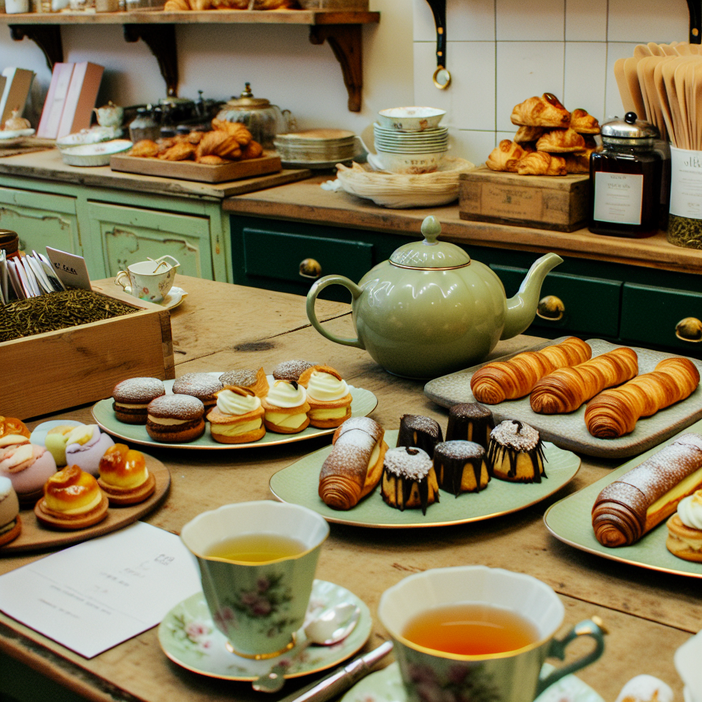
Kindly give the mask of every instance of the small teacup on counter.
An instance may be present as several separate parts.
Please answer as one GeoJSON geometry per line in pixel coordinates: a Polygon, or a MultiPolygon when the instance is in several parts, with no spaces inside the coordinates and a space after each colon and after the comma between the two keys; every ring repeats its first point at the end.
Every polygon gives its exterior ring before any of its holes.
{"type": "Polygon", "coordinates": [[[251,659],[267,659],[280,655],[295,645],[295,634],[304,623],[321,548],[329,533],[329,527],[325,519],[312,510],[298,505],[268,501],[256,501],[226,505],[199,515],[185,525],[180,533],[182,541],[195,557],[199,567],[204,595],[214,623],[227,639],[227,646],[234,654],[251,659]]]}
{"type": "Polygon", "coordinates": [[[137,262],[128,266],[126,271],[119,271],[114,282],[119,285],[129,294],[140,299],[156,303],[163,301],[173,286],[177,268],[180,264],[175,258],[169,255],[165,255],[160,258],[137,262]]]}
{"type": "Polygon", "coordinates": [[[483,566],[464,566],[430,570],[409,576],[384,592],[379,603],[378,616],[395,643],[395,653],[409,702],[441,698],[442,691],[450,689],[456,698],[490,699],[494,702],[531,702],[549,686],[561,678],[591,664],[602,655],[604,648],[604,632],[594,620],[586,620],[576,625],[561,639],[554,638],[564,619],[564,607],[556,593],[544,583],[531,576],[483,566]],[[559,667],[540,678],[541,667],[548,656],[564,660],[566,645],[580,636],[592,637],[596,644],[593,650],[567,665],[559,667]]]}

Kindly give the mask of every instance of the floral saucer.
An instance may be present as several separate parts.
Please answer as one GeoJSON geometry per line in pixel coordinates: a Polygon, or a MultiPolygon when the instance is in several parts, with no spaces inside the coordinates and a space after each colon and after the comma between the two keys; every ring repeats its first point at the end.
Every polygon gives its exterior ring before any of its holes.
{"type": "Polygon", "coordinates": [[[356,653],[364,646],[371,632],[372,621],[368,607],[357,597],[345,588],[327,581],[315,580],[307,614],[308,618],[314,617],[324,608],[342,602],[350,602],[360,607],[361,615],[358,625],[346,639],[333,646],[306,646],[304,630],[297,631],[297,642],[294,648],[279,657],[258,661],[246,659],[230,652],[227,648],[225,636],[214,626],[202,592],[196,593],[179,604],[168,613],[159,626],[158,633],[160,645],[168,658],[185,669],[211,677],[229,680],[252,681],[269,671],[272,666],[280,664],[288,665],[284,678],[293,678],[315,673],[335,665],[356,653]]]}
{"type": "MultiPolygon", "coordinates": [[[[398,664],[395,662],[383,669],[369,675],[354,686],[343,697],[341,702],[405,702],[406,694],[401,679],[398,664]]],[[[536,698],[535,702],[603,702],[602,698],[587,685],[574,675],[568,675],[553,684],[536,698]]],[[[542,674],[553,669],[548,663],[542,669],[542,674]]],[[[440,689],[434,699],[442,699],[440,689]]]]}
{"type": "Polygon", "coordinates": [[[162,302],[156,304],[159,304],[167,309],[173,309],[181,304],[188,293],[184,290],[178,287],[172,287],[162,302]]]}

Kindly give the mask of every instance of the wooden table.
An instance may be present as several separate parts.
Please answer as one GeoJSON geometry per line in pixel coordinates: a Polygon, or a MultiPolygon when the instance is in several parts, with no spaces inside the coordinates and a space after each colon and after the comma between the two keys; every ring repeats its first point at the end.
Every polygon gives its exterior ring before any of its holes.
{"type": "MultiPolygon", "coordinates": [[[[552,498],[523,511],[500,518],[457,526],[406,530],[365,529],[333,524],[319,562],[318,577],[345,585],[367,603],[375,620],[368,650],[385,638],[376,616],[380,593],[408,574],[430,568],[466,564],[481,564],[529,573],[555,588],[565,604],[567,625],[597,614],[609,629],[606,656],[578,675],[608,702],[613,702],[625,681],[645,672],[665,680],[682,700],[682,685],[673,666],[673,651],[701,628],[702,612],[700,580],[658,573],[585,554],[554,539],[543,525],[542,516],[549,504],[595,481],[620,463],[585,458],[575,479],[552,498]]],[[[396,378],[379,368],[364,351],[331,343],[309,326],[301,297],[179,276],[178,282],[190,295],[171,315],[178,373],[264,366],[269,371],[279,362],[297,357],[323,361],[339,369],[351,384],[373,391],[380,403],[372,416],[389,429],[397,429],[401,413],[427,414],[445,426],[447,413],[424,396],[422,382],[396,378]]],[[[290,681],[281,694],[269,697],[253,692],[249,683],[220,681],[190,673],[171,663],[161,651],[155,628],[88,661],[0,613],[0,682],[9,656],[91,700],[206,701],[278,699],[308,681],[290,681]]],[[[149,449],[172,470],[172,488],[166,503],[145,520],[176,534],[194,515],[230,502],[271,498],[268,478],[305,455],[328,444],[329,436],[309,441],[271,448],[202,452],[149,449]]],[[[339,335],[348,337],[351,323],[347,304],[319,301],[317,315],[339,335]]],[[[0,558],[0,574],[39,558],[36,554],[0,558]]],[[[523,336],[497,346],[496,355],[526,348],[537,340],[523,336]]],[[[89,405],[53,416],[91,422],[89,405]]],[[[22,688],[29,691],[31,681],[22,681],[22,688]]]]}

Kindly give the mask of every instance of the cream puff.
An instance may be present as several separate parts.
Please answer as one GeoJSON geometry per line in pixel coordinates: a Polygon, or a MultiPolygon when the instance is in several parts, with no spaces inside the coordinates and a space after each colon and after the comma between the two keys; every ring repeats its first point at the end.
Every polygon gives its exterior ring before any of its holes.
{"type": "Polygon", "coordinates": [[[16,493],[9,478],[4,477],[0,477],[0,546],[8,543],[18,537],[21,531],[21,519],[19,513],[20,508],[18,498],[16,493]]]}
{"type": "Polygon", "coordinates": [[[123,423],[145,425],[147,420],[147,406],[155,398],[166,394],[164,383],[160,379],[153,377],[136,377],[122,381],[115,386],[112,393],[113,401],[113,408],[116,418],[123,423]]]}
{"type": "Polygon", "coordinates": [[[217,401],[216,393],[223,389],[223,385],[217,376],[211,375],[208,373],[188,373],[175,380],[172,388],[173,394],[181,394],[190,395],[201,400],[206,410],[213,408],[217,401]]]}
{"type": "Polygon", "coordinates": [[[44,486],[44,495],[35,506],[34,511],[38,521],[44,525],[63,530],[71,530],[82,529],[96,524],[105,519],[108,513],[108,498],[101,490],[94,476],[82,470],[77,465],[69,465],[49,478],[44,486]]]}
{"type": "Polygon", "coordinates": [[[114,444],[113,439],[107,434],[100,431],[97,424],[75,427],[67,438],[65,451],[66,465],[75,465],[94,476],[98,476],[100,460],[108,448],[114,444]]]}
{"type": "Polygon", "coordinates": [[[678,505],[677,513],[670,517],[667,522],[668,534],[666,542],[667,549],[677,557],[689,561],[702,562],[702,490],[698,490],[694,493],[682,499],[678,505]]]}
{"type": "Polygon", "coordinates": [[[231,387],[240,387],[252,390],[258,397],[263,398],[269,391],[269,383],[264,369],[262,367],[257,370],[249,369],[228,371],[219,376],[219,380],[224,388],[231,387]]]}
{"type": "Polygon", "coordinates": [[[17,495],[21,505],[32,505],[42,496],[44,483],[56,473],[57,468],[52,455],[45,447],[33,444],[25,436],[7,436],[0,439],[0,476],[9,478],[17,495]],[[8,444],[8,439],[14,442],[8,444]]]}
{"type": "Polygon", "coordinates": [[[217,404],[207,415],[207,419],[210,423],[210,432],[213,439],[221,443],[245,443],[257,441],[265,435],[266,431],[263,421],[265,411],[262,406],[261,400],[251,388],[230,387],[217,392],[217,404]]]}
{"type": "Polygon", "coordinates": [[[130,448],[124,444],[117,443],[107,449],[100,461],[98,483],[103,492],[107,495],[110,505],[118,506],[135,504],[144,501],[154,493],[156,486],[155,477],[149,472],[144,455],[139,451],[130,448]]]}
{"type": "Polygon", "coordinates": [[[305,388],[294,381],[276,380],[267,395],[262,401],[264,412],[264,422],[265,428],[275,433],[292,434],[301,432],[309,425],[310,421],[308,414],[310,407],[307,401],[305,388]]]}
{"type": "Polygon", "coordinates": [[[66,447],[70,434],[77,427],[74,425],[60,425],[49,430],[46,435],[44,442],[45,447],[50,451],[55,461],[58,469],[67,465],[66,456],[66,447]]]}
{"type": "Polygon", "coordinates": [[[186,443],[196,440],[204,434],[206,426],[205,421],[205,409],[201,400],[190,395],[173,394],[156,398],[149,404],[146,430],[150,437],[156,441],[163,443],[186,443]]]}
{"type": "Polygon", "coordinates": [[[307,394],[307,401],[310,406],[309,415],[311,425],[318,428],[332,428],[337,427],[351,417],[351,410],[352,396],[347,384],[336,370],[328,366],[318,365],[304,371],[300,376],[298,382],[306,388],[307,394]]]}

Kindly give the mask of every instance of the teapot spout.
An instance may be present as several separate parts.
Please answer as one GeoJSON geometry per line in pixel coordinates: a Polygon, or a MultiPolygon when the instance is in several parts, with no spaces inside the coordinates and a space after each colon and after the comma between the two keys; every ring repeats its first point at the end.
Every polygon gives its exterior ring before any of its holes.
{"type": "Polygon", "coordinates": [[[548,253],[537,260],[533,263],[522,283],[516,295],[506,300],[506,308],[505,323],[501,339],[509,339],[521,333],[527,329],[535,317],[542,286],[544,279],[549,272],[564,260],[555,253],[548,253]]]}

